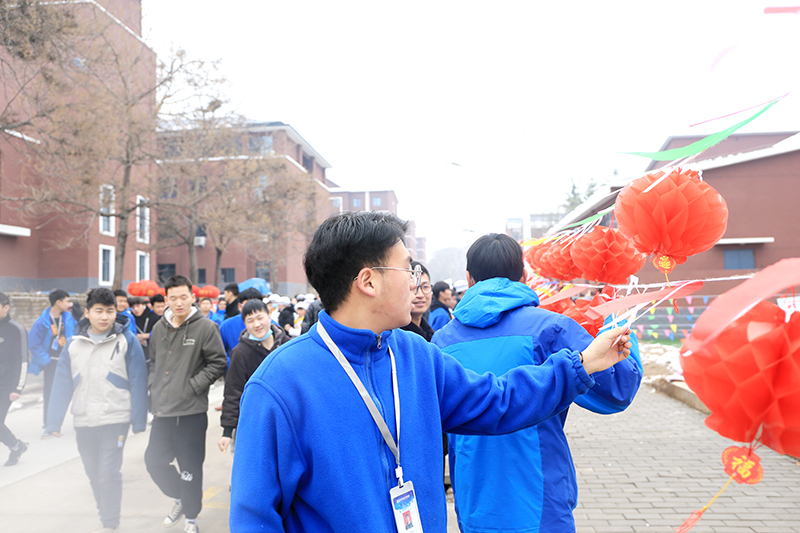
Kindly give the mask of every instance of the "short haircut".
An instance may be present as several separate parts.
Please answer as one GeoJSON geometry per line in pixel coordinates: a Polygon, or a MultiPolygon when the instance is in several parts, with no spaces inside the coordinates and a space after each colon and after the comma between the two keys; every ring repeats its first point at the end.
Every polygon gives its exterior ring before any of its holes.
{"type": "Polygon", "coordinates": [[[241,292],[238,297],[241,304],[247,301],[256,299],[261,300],[263,297],[262,293],[257,289],[253,288],[248,288],[241,292]]]}
{"type": "Polygon", "coordinates": [[[154,295],[149,298],[151,305],[158,302],[163,303],[165,303],[165,299],[164,295],[159,294],[155,294],[157,295],[154,295]]]}
{"type": "Polygon", "coordinates": [[[467,252],[467,270],[472,278],[477,282],[493,278],[506,278],[512,281],[519,281],[525,274],[522,248],[513,238],[505,234],[491,233],[481,237],[474,242],[467,252]]]}
{"type": "Polygon", "coordinates": [[[69,297],[69,294],[64,290],[59,289],[52,291],[49,295],[49,299],[51,307],[58,301],[62,300],[69,297]]]}
{"type": "Polygon", "coordinates": [[[432,290],[434,299],[438,299],[440,294],[445,291],[451,289],[450,285],[444,281],[439,281],[434,284],[432,290]]]}
{"type": "Polygon", "coordinates": [[[228,283],[224,288],[223,292],[228,291],[226,292],[231,292],[234,296],[238,296],[239,294],[239,289],[238,284],[234,283],[228,283]]]}
{"type": "Polygon", "coordinates": [[[353,280],[364,267],[382,266],[389,250],[399,242],[404,244],[404,237],[409,224],[389,212],[369,212],[344,212],[331,216],[317,228],[304,257],[304,267],[308,281],[317,291],[328,312],[334,312],[344,303],[349,295],[353,280]]]}
{"type": "Polygon", "coordinates": [[[118,290],[114,290],[113,293],[115,297],[124,296],[122,297],[128,298],[128,295],[126,291],[121,289],[116,289],[118,290]]]}
{"type": "Polygon", "coordinates": [[[86,309],[90,310],[93,306],[98,305],[116,307],[116,294],[109,289],[105,288],[95,288],[90,290],[87,294],[86,309]]]}
{"type": "Polygon", "coordinates": [[[136,305],[143,305],[147,304],[145,298],[139,297],[133,296],[135,297],[129,297],[128,300],[129,305],[132,307],[136,305]]]}
{"type": "Polygon", "coordinates": [[[411,264],[411,268],[414,269],[418,266],[420,267],[423,273],[424,274],[428,276],[428,277],[430,281],[430,274],[428,270],[421,262],[417,261],[412,261],[411,264]]]}
{"type": "Polygon", "coordinates": [[[204,297],[201,299],[201,303],[203,301],[208,301],[213,303],[212,299],[209,297],[204,297]]]}
{"type": "Polygon", "coordinates": [[[0,307],[4,307],[5,306],[10,305],[10,300],[8,296],[4,293],[0,291],[0,307]]]}
{"type": "Polygon", "coordinates": [[[186,286],[192,293],[193,285],[190,279],[185,276],[181,275],[174,275],[167,280],[164,286],[165,290],[165,294],[169,292],[169,289],[178,287],[182,286],[186,286]]]}
{"type": "Polygon", "coordinates": [[[247,316],[263,311],[267,314],[267,307],[261,299],[249,299],[243,306],[241,313],[243,321],[247,316]]]}

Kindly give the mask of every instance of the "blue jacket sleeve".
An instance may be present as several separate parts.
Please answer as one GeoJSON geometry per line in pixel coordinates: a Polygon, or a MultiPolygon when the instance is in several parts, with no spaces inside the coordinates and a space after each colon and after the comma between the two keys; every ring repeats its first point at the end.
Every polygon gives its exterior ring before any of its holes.
{"type": "Polygon", "coordinates": [[[231,533],[246,533],[258,531],[284,531],[284,519],[289,516],[291,504],[301,478],[307,467],[296,441],[296,431],[288,416],[286,407],[277,395],[273,394],[267,384],[254,378],[245,387],[241,403],[232,475],[229,523],[231,533]],[[272,427],[268,439],[263,427],[272,427]]]}
{"type": "Polygon", "coordinates": [[[42,368],[50,362],[50,358],[48,354],[49,344],[51,337],[50,329],[43,322],[39,316],[28,333],[28,341],[31,358],[28,371],[33,374],[38,375],[42,368]]]}
{"type": "Polygon", "coordinates": [[[71,369],[71,361],[69,352],[70,342],[61,350],[52,387],[48,407],[47,420],[45,433],[60,432],[65,415],[80,376],[73,380],[71,369]]]}
{"type": "MultiPolygon", "coordinates": [[[[596,384],[585,394],[575,399],[575,403],[586,409],[599,414],[611,414],[620,412],[626,409],[633,400],[638,390],[642,377],[641,366],[638,349],[638,343],[632,334],[633,346],[630,357],[603,371],[592,374],[596,384]]],[[[563,317],[559,322],[557,331],[553,341],[553,351],[560,349],[565,346],[576,346],[576,342],[580,344],[582,349],[590,343],[593,338],[578,323],[567,317],[563,317]]]]}
{"type": "Polygon", "coordinates": [[[140,432],[146,430],[147,413],[148,407],[147,370],[143,350],[135,335],[126,335],[126,339],[128,343],[128,351],[126,355],[126,364],[130,389],[131,399],[131,425],[134,432],[140,432]]]}
{"type": "Polygon", "coordinates": [[[505,434],[538,424],[565,409],[581,394],[594,384],[594,380],[585,372],[577,351],[564,349],[552,355],[540,365],[525,365],[514,368],[499,378],[492,373],[478,374],[465,368],[453,357],[440,351],[444,368],[440,391],[440,409],[444,432],[460,434],[505,434]]]}

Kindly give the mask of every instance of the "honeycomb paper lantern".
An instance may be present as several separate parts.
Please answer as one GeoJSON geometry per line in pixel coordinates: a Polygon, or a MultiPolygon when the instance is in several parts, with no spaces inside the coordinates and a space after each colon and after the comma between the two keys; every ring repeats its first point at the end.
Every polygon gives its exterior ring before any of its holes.
{"type": "Polygon", "coordinates": [[[571,254],[571,249],[575,239],[571,239],[553,243],[544,255],[543,261],[546,262],[555,276],[549,276],[562,280],[571,280],[577,278],[582,277],[582,272],[575,264],[571,254]]]}
{"type": "Polygon", "coordinates": [[[602,283],[623,284],[627,282],[629,276],[636,273],[645,264],[646,256],[635,249],[628,240],[618,230],[602,226],[597,226],[575,241],[571,248],[571,255],[575,265],[582,273],[585,279],[602,283]]]}
{"type": "Polygon", "coordinates": [[[727,226],[728,210],[725,200],[715,189],[700,179],[698,172],[686,170],[674,169],[666,176],[660,171],[643,176],[626,185],[617,197],[614,212],[621,232],[639,252],[654,256],[654,265],[663,272],[669,272],[677,264],[683,264],[689,256],[708,250],[724,235],[727,226]]]}

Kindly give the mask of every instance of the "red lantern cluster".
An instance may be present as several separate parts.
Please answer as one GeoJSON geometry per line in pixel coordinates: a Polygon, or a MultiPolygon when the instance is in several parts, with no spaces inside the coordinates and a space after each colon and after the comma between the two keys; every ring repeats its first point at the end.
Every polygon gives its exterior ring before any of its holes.
{"type": "Polygon", "coordinates": [[[800,313],[793,313],[786,323],[784,311],[771,303],[762,301],[742,316],[728,325],[716,338],[707,343],[692,337],[684,340],[681,362],[686,383],[712,412],[705,424],[724,436],[740,442],[752,442],[761,430],[760,441],[780,453],[800,456],[800,313]]]}
{"type": "Polygon", "coordinates": [[[213,285],[206,285],[201,288],[196,293],[198,297],[203,298],[207,297],[212,299],[217,298],[220,294],[219,288],[213,285]]]}
{"type": "Polygon", "coordinates": [[[554,242],[543,256],[542,261],[547,264],[546,268],[552,273],[554,278],[568,281],[582,276],[582,272],[576,265],[571,255],[571,250],[575,241],[572,239],[554,242]]]}
{"type": "Polygon", "coordinates": [[[636,251],[627,239],[616,229],[600,226],[596,227],[575,241],[571,248],[571,256],[576,267],[585,279],[602,283],[617,284],[626,284],[629,276],[639,271],[646,261],[645,255],[636,251]]]}
{"type": "Polygon", "coordinates": [[[654,255],[654,265],[663,272],[669,272],[678,264],[683,264],[689,256],[708,250],[724,235],[727,226],[728,210],[725,200],[715,189],[700,179],[698,172],[676,169],[665,176],[665,172],[660,171],[643,176],[626,185],[617,197],[614,210],[620,232],[632,242],[635,249],[647,255],[654,255]]]}
{"type": "Polygon", "coordinates": [[[592,304],[588,300],[580,299],[574,301],[569,298],[564,298],[547,305],[542,305],[541,308],[567,316],[579,323],[591,336],[596,336],[603,325],[603,317],[591,309],[592,304]]]}
{"type": "Polygon", "coordinates": [[[150,297],[161,293],[162,290],[157,283],[151,280],[141,280],[143,281],[129,283],[127,290],[128,294],[132,296],[141,296],[150,297]]]}

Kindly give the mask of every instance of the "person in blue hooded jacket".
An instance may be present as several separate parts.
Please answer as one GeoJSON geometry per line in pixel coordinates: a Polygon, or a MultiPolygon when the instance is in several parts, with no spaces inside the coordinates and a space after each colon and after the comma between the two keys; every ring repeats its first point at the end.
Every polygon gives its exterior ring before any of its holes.
{"type": "MultiPolygon", "coordinates": [[[[69,295],[65,290],[57,289],[49,294],[50,307],[46,308],[36,320],[28,333],[28,342],[31,358],[28,368],[29,373],[37,375],[44,369],[43,404],[43,427],[47,424],[48,407],[59,355],[64,347],[73,335],[76,322],[70,311],[71,305],[69,295]]],[[[41,438],[49,438],[51,434],[45,431],[41,438]]]]}
{"type": "Polygon", "coordinates": [[[541,365],[517,367],[501,377],[469,371],[419,335],[398,329],[411,321],[411,305],[422,271],[411,269],[411,257],[403,242],[408,224],[386,212],[343,212],[325,220],[315,233],[303,260],[308,280],[318,292],[325,308],[310,331],[275,350],[256,370],[246,384],[241,398],[232,478],[230,528],[232,533],[289,531],[397,533],[397,523],[405,531],[420,531],[404,512],[404,503],[417,502],[420,521],[425,533],[445,533],[447,526],[441,446],[441,430],[462,434],[503,434],[533,425],[560,412],[595,383],[590,374],[603,370],[630,355],[627,328],[618,328],[601,335],[581,352],[562,348],[541,365]],[[413,485],[414,497],[406,493],[413,485]]]}
{"type": "MultiPolygon", "coordinates": [[[[572,511],[577,501],[577,486],[575,472],[567,440],[563,429],[569,407],[567,403],[556,415],[534,426],[501,436],[449,434],[449,453],[450,473],[459,525],[462,533],[511,532],[572,533],[575,529],[572,511]]],[[[455,319],[436,333],[431,341],[459,361],[464,367],[479,373],[502,374],[522,365],[544,365],[556,353],[563,349],[579,351],[588,347],[594,338],[572,318],[538,308],[538,296],[522,282],[525,278],[522,248],[514,239],[504,234],[488,234],[478,239],[467,252],[467,278],[469,287],[455,310],[455,319]]],[[[592,374],[594,383],[585,394],[575,397],[575,403],[594,412],[606,414],[621,412],[632,402],[641,381],[642,371],[638,350],[634,344],[631,356],[606,370],[592,374]]]]}

